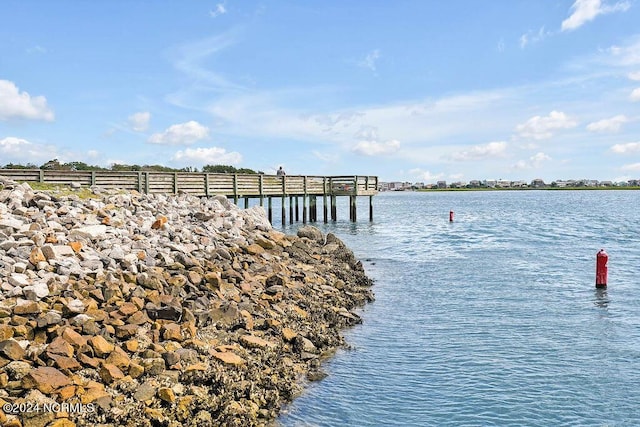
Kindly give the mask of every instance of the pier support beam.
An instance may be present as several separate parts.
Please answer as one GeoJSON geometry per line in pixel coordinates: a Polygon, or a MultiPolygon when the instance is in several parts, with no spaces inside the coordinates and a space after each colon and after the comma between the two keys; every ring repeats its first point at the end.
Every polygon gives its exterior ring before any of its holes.
{"type": "Polygon", "coordinates": [[[369,196],[369,221],[372,222],[373,220],[373,196],[369,196]]]}
{"type": "Polygon", "coordinates": [[[294,215],[293,208],[294,210],[293,200],[293,196],[290,196],[289,199],[289,212],[290,224],[293,224],[294,220],[294,215]]]}
{"type": "Polygon", "coordinates": [[[286,196],[284,195],[282,196],[281,205],[281,213],[282,225],[285,226],[286,224],[286,196]]]}
{"type": "Polygon", "coordinates": [[[273,224],[272,209],[272,197],[268,197],[268,219],[271,224],[273,224]]]}
{"type": "Polygon", "coordinates": [[[306,224],[307,220],[307,197],[308,196],[304,195],[302,197],[302,213],[303,223],[306,224]]]}
{"type": "Polygon", "coordinates": [[[332,221],[336,221],[337,219],[337,211],[336,200],[336,196],[332,195],[331,197],[330,195],[331,203],[331,217],[332,221]]]}
{"type": "Polygon", "coordinates": [[[326,223],[328,222],[328,206],[327,202],[328,202],[327,196],[325,193],[323,196],[323,222],[326,223]]]}
{"type": "Polygon", "coordinates": [[[313,222],[317,222],[317,196],[309,196],[309,208],[310,214],[309,212],[310,221],[313,222]]]}
{"type": "Polygon", "coordinates": [[[357,216],[356,197],[358,196],[349,196],[350,208],[350,219],[353,223],[357,221],[357,216]]]}

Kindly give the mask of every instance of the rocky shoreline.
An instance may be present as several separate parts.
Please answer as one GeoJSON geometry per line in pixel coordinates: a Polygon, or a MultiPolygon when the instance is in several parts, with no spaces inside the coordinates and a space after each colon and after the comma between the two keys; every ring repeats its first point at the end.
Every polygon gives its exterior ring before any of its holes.
{"type": "Polygon", "coordinates": [[[42,192],[0,177],[0,406],[0,424],[8,426],[245,426],[274,424],[281,407],[298,395],[305,381],[322,378],[321,361],[345,342],[338,331],[361,321],[353,310],[373,300],[370,281],[358,259],[337,237],[306,225],[294,237],[273,230],[262,207],[241,210],[223,197],[199,198],[183,194],[172,196],[146,195],[135,192],[106,192],[94,187],[89,194],[42,192]]]}

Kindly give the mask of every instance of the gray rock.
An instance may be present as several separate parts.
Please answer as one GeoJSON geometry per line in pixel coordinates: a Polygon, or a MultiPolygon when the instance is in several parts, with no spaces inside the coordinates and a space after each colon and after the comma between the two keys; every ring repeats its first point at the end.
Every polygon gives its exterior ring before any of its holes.
{"type": "Polygon", "coordinates": [[[99,225],[94,225],[76,228],[71,230],[69,234],[73,238],[82,238],[96,240],[94,239],[105,238],[107,229],[106,225],[98,224],[99,225]]]}
{"type": "Polygon", "coordinates": [[[47,283],[37,282],[32,285],[23,287],[23,293],[26,298],[30,300],[37,301],[48,296],[49,296],[49,289],[47,283]]]}
{"type": "Polygon", "coordinates": [[[303,238],[303,237],[320,243],[324,243],[324,237],[322,233],[318,228],[311,226],[307,225],[302,227],[298,229],[297,236],[303,238]]]}

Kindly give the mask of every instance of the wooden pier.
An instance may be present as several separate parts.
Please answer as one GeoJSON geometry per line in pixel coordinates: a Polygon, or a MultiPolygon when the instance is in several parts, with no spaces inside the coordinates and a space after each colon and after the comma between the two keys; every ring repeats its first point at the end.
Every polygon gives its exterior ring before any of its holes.
{"type": "Polygon", "coordinates": [[[373,220],[373,196],[377,194],[378,180],[377,176],[308,176],[290,175],[282,176],[258,174],[230,174],[182,172],[128,171],[74,171],[31,169],[0,169],[0,175],[20,182],[36,182],[57,185],[70,185],[74,183],[85,187],[96,186],[107,189],[135,190],[146,194],[176,194],[183,192],[202,197],[222,195],[233,199],[235,204],[244,198],[244,207],[248,208],[250,199],[259,199],[260,206],[264,206],[266,198],[269,221],[273,223],[273,198],[281,198],[281,215],[282,225],[286,224],[287,198],[290,222],[299,221],[299,212],[301,204],[303,222],[317,222],[318,196],[323,200],[323,221],[337,220],[337,197],[344,196],[349,198],[350,221],[356,222],[357,218],[356,200],[358,196],[369,196],[369,221],[373,220]]]}

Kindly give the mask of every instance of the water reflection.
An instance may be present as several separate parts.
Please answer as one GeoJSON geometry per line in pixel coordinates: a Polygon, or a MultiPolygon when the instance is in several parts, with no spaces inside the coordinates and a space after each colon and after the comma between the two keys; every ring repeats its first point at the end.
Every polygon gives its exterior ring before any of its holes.
{"type": "Polygon", "coordinates": [[[608,309],[608,305],[610,301],[607,294],[607,289],[605,288],[596,288],[595,293],[595,299],[594,303],[597,307],[605,309],[608,309]]]}

